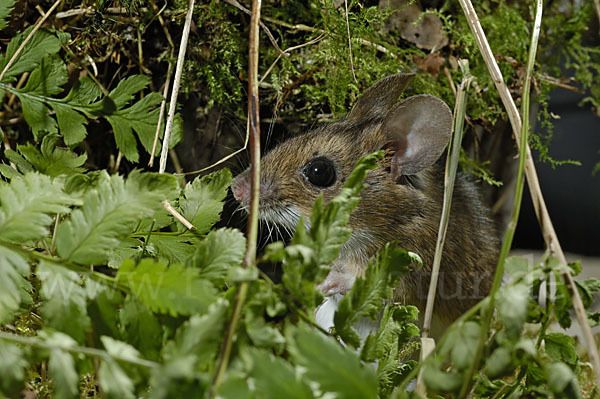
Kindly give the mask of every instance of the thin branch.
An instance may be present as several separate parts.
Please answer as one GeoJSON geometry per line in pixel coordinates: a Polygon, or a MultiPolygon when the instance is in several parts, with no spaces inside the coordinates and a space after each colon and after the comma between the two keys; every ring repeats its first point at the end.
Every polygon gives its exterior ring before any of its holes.
{"type": "Polygon", "coordinates": [[[160,364],[146,359],[134,358],[127,356],[121,356],[117,354],[109,354],[108,352],[94,348],[79,346],[61,345],[57,343],[48,343],[37,337],[31,337],[13,334],[2,331],[0,331],[0,339],[9,341],[24,345],[32,346],[51,350],[56,349],[77,354],[82,354],[106,360],[110,360],[112,359],[131,364],[148,368],[157,368],[161,366],[160,364]]]}
{"type": "Polygon", "coordinates": [[[600,0],[594,0],[594,4],[596,13],[598,18],[599,26],[600,24],[600,0]]]}
{"type": "Polygon", "coordinates": [[[18,48],[6,65],[0,74],[0,82],[2,81],[6,73],[14,63],[34,35],[45,21],[58,6],[62,0],[56,0],[52,6],[37,22],[34,27],[25,39],[18,48]]]}
{"type": "Polygon", "coordinates": [[[354,81],[358,84],[357,78],[356,78],[353,60],[352,48],[349,23],[348,8],[347,0],[344,0],[345,8],[345,15],[347,31],[348,40],[349,54],[350,63],[351,67],[351,71],[353,76],[354,81]]]}
{"type": "MultiPolygon", "coordinates": [[[[98,13],[97,8],[93,7],[85,7],[81,8],[77,8],[66,11],[60,12],[56,14],[56,18],[61,19],[77,16],[84,15],[88,16],[92,16],[98,13]]],[[[104,14],[113,14],[120,15],[127,14],[131,11],[124,7],[108,7],[101,12],[104,14]]],[[[147,12],[149,8],[143,7],[138,10],[142,14],[147,12]]],[[[173,13],[169,10],[165,10],[164,13],[166,15],[170,15],[173,13]]]]}
{"type": "Polygon", "coordinates": [[[460,154],[466,108],[467,91],[473,78],[468,71],[468,65],[465,61],[465,66],[463,70],[464,77],[457,93],[453,119],[453,128],[452,141],[450,142],[446,164],[444,186],[444,197],[435,252],[432,269],[423,326],[422,335],[424,338],[428,337],[431,324],[439,274],[442,253],[446,235],[449,218],[455,179],[457,171],[460,154]]]}
{"type": "MultiPolygon", "coordinates": [[[[516,138],[520,137],[523,127],[517,108],[504,81],[473,6],[470,0],[459,0],[462,8],[490,74],[507,112],[516,138]]],[[[525,172],[535,211],[547,246],[551,253],[556,255],[561,263],[566,265],[567,263],[544,201],[535,167],[528,144],[521,139],[516,141],[521,151],[521,142],[525,142],[523,146],[526,154],[525,172]]],[[[600,383],[600,358],[581,298],[570,273],[565,271],[561,273],[567,284],[573,300],[573,305],[576,315],[584,336],[597,382],[600,383]]],[[[538,8],[541,12],[541,0],[537,0],[538,8]]],[[[536,31],[540,27],[536,25],[536,31]]]]}
{"type": "MultiPolygon", "coordinates": [[[[251,169],[251,196],[247,237],[247,246],[242,267],[247,267],[256,264],[256,251],[258,224],[259,189],[260,175],[260,135],[258,71],[259,31],[261,0],[253,0],[250,24],[248,70],[248,122],[250,141],[251,169]]],[[[232,348],[234,335],[248,290],[248,282],[242,282],[239,287],[233,307],[231,319],[228,327],[218,368],[213,381],[213,392],[220,384],[227,368],[232,348]]]]}
{"type": "Polygon", "coordinates": [[[195,226],[190,222],[173,207],[166,199],[161,202],[166,211],[167,210],[175,219],[176,219],[180,222],[187,228],[190,230],[194,230],[195,226]]]}
{"type": "MultiPolygon", "coordinates": [[[[289,54],[288,54],[280,48],[270,30],[264,23],[260,22],[260,26],[268,37],[275,49],[279,52],[281,56],[289,57],[289,54]]],[[[227,3],[237,8],[247,14],[251,16],[251,11],[246,8],[237,1],[235,0],[223,0],[227,3]]]]}
{"type": "MultiPolygon", "coordinates": [[[[153,145],[148,166],[153,167],[155,156],[157,146],[160,134],[165,111],[167,98],[170,85],[171,76],[173,71],[173,62],[169,61],[169,63],[162,95],[163,97],[160,108],[158,121],[156,129],[154,138],[153,145]]],[[[172,58],[173,54],[173,49],[171,49],[170,58],[172,58]]]]}
{"type": "Polygon", "coordinates": [[[164,173],[166,166],[169,149],[169,143],[176,109],[177,99],[181,78],[185,56],[190,30],[194,8],[195,0],[189,0],[187,13],[180,44],[173,86],[171,94],[169,110],[163,140],[163,144],[159,167],[159,173],[164,173]]]}
{"type": "MultiPolygon", "coordinates": [[[[268,17],[263,17],[264,20],[271,23],[285,27],[292,30],[297,30],[301,31],[314,32],[326,34],[329,33],[324,30],[312,27],[302,24],[291,24],[268,17]]],[[[356,38],[360,43],[367,46],[372,47],[379,51],[389,55],[393,58],[397,58],[397,56],[386,48],[378,44],[373,43],[367,40],[360,38],[356,38]]]]}

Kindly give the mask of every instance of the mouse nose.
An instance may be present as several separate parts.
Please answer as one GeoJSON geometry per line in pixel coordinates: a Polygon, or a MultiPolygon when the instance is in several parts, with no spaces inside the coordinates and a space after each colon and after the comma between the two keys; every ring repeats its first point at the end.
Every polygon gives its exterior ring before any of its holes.
{"type": "Polygon", "coordinates": [[[236,177],[233,181],[231,187],[233,194],[235,199],[244,204],[248,203],[250,199],[250,180],[248,174],[244,174],[236,177]]]}

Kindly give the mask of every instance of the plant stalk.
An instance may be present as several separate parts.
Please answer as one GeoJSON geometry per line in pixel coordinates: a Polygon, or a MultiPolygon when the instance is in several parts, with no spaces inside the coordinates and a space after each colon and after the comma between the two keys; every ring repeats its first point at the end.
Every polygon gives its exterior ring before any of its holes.
{"type": "Polygon", "coordinates": [[[194,8],[195,0],[188,0],[188,8],[185,22],[182,34],[179,50],[170,102],[161,152],[159,167],[159,173],[164,173],[166,166],[169,149],[169,143],[176,109],[178,92],[180,87],[181,78],[185,56],[194,8]]]}
{"type": "Polygon", "coordinates": [[[433,262],[431,279],[429,287],[422,334],[423,338],[428,337],[433,311],[441,261],[441,257],[445,240],[450,213],[453,190],[457,171],[458,163],[463,135],[464,119],[466,108],[467,91],[472,79],[468,71],[468,65],[464,77],[457,94],[453,119],[453,133],[448,152],[446,163],[443,206],[436,245],[436,249],[433,262]]]}
{"type": "MultiPolygon", "coordinates": [[[[480,51],[506,110],[516,138],[522,129],[522,123],[517,108],[505,83],[472,4],[470,0],[459,0],[464,13],[477,42],[480,51]]],[[[549,250],[565,266],[567,262],[550,218],[542,193],[529,145],[525,142],[527,158],[525,169],[525,173],[534,208],[544,239],[549,250]]],[[[596,377],[596,381],[600,386],[600,358],[583,303],[571,274],[567,272],[561,272],[572,297],[574,309],[584,337],[589,353],[590,360],[596,377]]],[[[517,146],[520,146],[520,141],[516,140],[517,146]]]]}
{"type": "MultiPolygon", "coordinates": [[[[258,56],[261,0],[253,0],[250,24],[248,75],[248,123],[250,143],[251,171],[251,196],[247,237],[247,247],[242,267],[246,268],[256,263],[256,249],[258,229],[259,196],[260,178],[260,131],[258,81],[258,56]]],[[[215,390],[221,383],[227,367],[232,348],[233,338],[241,312],[248,290],[248,282],[242,282],[237,293],[233,308],[232,316],[228,328],[219,366],[213,381],[213,395],[215,390]]]]}
{"type": "Polygon", "coordinates": [[[514,199],[510,222],[507,228],[502,245],[490,294],[490,301],[488,306],[484,309],[481,327],[481,334],[475,356],[463,383],[459,397],[466,397],[471,388],[473,377],[480,362],[493,315],[496,295],[502,282],[505,261],[511,248],[519,217],[525,180],[524,175],[527,158],[529,123],[529,107],[531,79],[534,67],[541,24],[542,12],[542,0],[537,0],[535,20],[529,50],[526,73],[523,86],[521,109],[522,120],[519,149],[519,160],[514,199]]]}

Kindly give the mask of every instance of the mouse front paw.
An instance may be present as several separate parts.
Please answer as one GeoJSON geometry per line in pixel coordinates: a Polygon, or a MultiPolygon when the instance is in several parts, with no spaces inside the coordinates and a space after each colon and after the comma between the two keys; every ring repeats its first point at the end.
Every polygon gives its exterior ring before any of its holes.
{"type": "Polygon", "coordinates": [[[355,276],[351,273],[347,273],[331,270],[325,280],[321,283],[316,286],[322,291],[325,296],[332,296],[336,294],[344,295],[351,289],[353,285],[355,280],[355,276]]]}

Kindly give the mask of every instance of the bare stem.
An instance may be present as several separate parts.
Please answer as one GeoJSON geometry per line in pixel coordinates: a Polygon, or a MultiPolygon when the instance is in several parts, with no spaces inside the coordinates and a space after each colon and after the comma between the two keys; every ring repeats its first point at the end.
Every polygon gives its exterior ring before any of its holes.
{"type": "Polygon", "coordinates": [[[159,167],[159,173],[164,173],[166,166],[169,149],[169,144],[176,108],[178,94],[186,51],[194,8],[195,0],[189,0],[187,13],[180,44],[176,68],[172,91],[171,94],[170,103],[164,136],[159,167]]]}
{"type": "MultiPolygon", "coordinates": [[[[261,0],[253,0],[250,27],[248,72],[248,123],[250,143],[251,169],[251,194],[246,253],[244,258],[243,267],[247,267],[256,263],[256,249],[258,226],[259,187],[260,179],[260,133],[258,83],[258,56],[261,0]]],[[[239,287],[234,304],[232,315],[228,328],[219,365],[213,383],[213,392],[220,384],[227,368],[233,342],[233,338],[241,313],[248,289],[248,282],[242,282],[239,287]]]]}
{"type": "Polygon", "coordinates": [[[106,360],[112,359],[131,364],[148,368],[156,368],[160,366],[160,364],[155,362],[143,359],[137,359],[127,356],[121,356],[114,354],[109,354],[108,352],[94,348],[89,347],[62,345],[55,343],[48,343],[37,337],[31,337],[13,334],[2,331],[0,331],[0,339],[13,342],[20,344],[47,349],[56,349],[77,354],[82,354],[106,360]]]}
{"type": "Polygon", "coordinates": [[[473,78],[468,71],[468,64],[465,63],[464,74],[463,80],[458,90],[456,100],[453,119],[453,131],[452,138],[448,152],[445,174],[443,207],[440,222],[429,288],[423,326],[423,338],[428,337],[433,311],[443,248],[446,235],[450,212],[454,184],[457,171],[462,139],[466,108],[467,91],[473,78]]]}
{"type": "MultiPolygon", "coordinates": [[[[523,133],[523,125],[516,106],[504,81],[501,73],[486,38],[476,13],[470,0],[459,0],[471,29],[476,39],[478,46],[505,107],[515,135],[518,139],[517,144],[521,153],[525,152],[526,156],[524,171],[531,194],[534,207],[546,244],[550,252],[556,255],[561,263],[567,264],[543,198],[531,152],[523,133]]],[[[600,359],[583,304],[572,277],[569,272],[562,272],[573,299],[573,305],[588,348],[590,358],[598,383],[600,383],[600,359]]],[[[531,60],[532,50],[534,57],[541,21],[541,0],[537,0],[536,23],[532,37],[532,45],[530,49],[530,59],[527,64],[535,62],[531,60]]],[[[473,362],[475,368],[478,362],[473,362]]],[[[478,350],[479,360],[481,355],[478,350]]],[[[468,390],[463,390],[464,395],[468,390]]],[[[524,97],[530,93],[524,93],[524,97]]],[[[529,68],[527,73],[531,74],[529,68]]],[[[493,307],[487,308],[491,311],[493,307]]]]}

